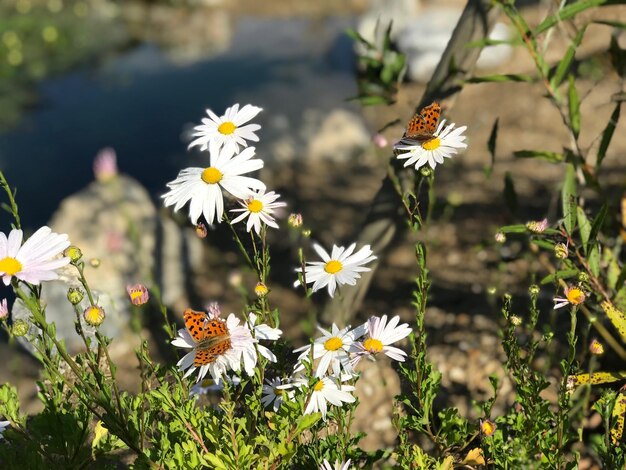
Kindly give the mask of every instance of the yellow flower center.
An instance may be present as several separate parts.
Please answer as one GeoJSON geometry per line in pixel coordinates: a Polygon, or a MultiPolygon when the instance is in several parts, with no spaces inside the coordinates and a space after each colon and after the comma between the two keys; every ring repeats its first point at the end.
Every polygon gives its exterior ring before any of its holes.
{"type": "Polygon", "coordinates": [[[210,379],[205,379],[201,381],[200,384],[201,387],[208,387],[214,385],[214,380],[210,379]]]}
{"type": "Polygon", "coordinates": [[[91,306],[84,310],[84,318],[87,323],[92,326],[99,326],[103,322],[105,315],[104,311],[101,307],[97,306],[91,306]]]}
{"type": "Polygon", "coordinates": [[[223,174],[215,167],[207,167],[203,172],[201,177],[204,182],[208,184],[215,184],[219,182],[223,178],[223,174]]]}
{"type": "Polygon", "coordinates": [[[343,269],[343,266],[341,262],[336,260],[332,260],[328,262],[327,262],[324,269],[327,273],[331,274],[335,274],[339,272],[343,269]]]}
{"type": "Polygon", "coordinates": [[[143,295],[142,291],[137,289],[138,290],[132,290],[130,294],[131,300],[134,301],[137,299],[138,299],[143,295]]]}
{"type": "Polygon", "coordinates": [[[339,349],[343,346],[343,343],[341,339],[337,337],[333,337],[324,342],[324,347],[325,349],[331,351],[335,351],[339,349]]]}
{"type": "Polygon", "coordinates": [[[380,340],[372,338],[367,338],[363,343],[363,347],[368,351],[373,354],[380,353],[383,349],[383,344],[380,340]]]}
{"type": "Polygon", "coordinates": [[[492,436],[496,429],[496,424],[489,420],[486,420],[481,423],[481,429],[483,433],[487,436],[492,436]]]}
{"type": "Polygon", "coordinates": [[[4,257],[0,262],[0,270],[7,274],[11,276],[14,275],[22,270],[22,265],[17,259],[10,257],[4,257]]]}
{"type": "Polygon", "coordinates": [[[314,388],[313,386],[314,391],[321,391],[324,387],[324,382],[321,380],[320,380],[315,384],[314,388]]]}
{"type": "Polygon", "coordinates": [[[281,396],[284,392],[284,390],[283,389],[273,388],[273,391],[276,396],[281,396]]]}
{"type": "Polygon", "coordinates": [[[581,289],[577,288],[570,288],[566,294],[567,299],[570,303],[574,305],[578,305],[584,302],[585,298],[585,294],[584,293],[581,289]]]}
{"type": "Polygon", "coordinates": [[[234,123],[230,122],[224,122],[218,127],[218,131],[222,134],[225,135],[229,135],[233,133],[235,131],[236,127],[234,123]]]}
{"type": "Polygon", "coordinates": [[[437,137],[434,138],[427,141],[422,144],[423,149],[428,150],[426,151],[431,151],[435,150],[440,147],[441,143],[440,139],[437,137]]]}
{"type": "Polygon", "coordinates": [[[251,200],[251,201],[247,203],[247,207],[250,212],[256,213],[261,212],[263,208],[263,204],[260,200],[254,199],[251,200]]]}

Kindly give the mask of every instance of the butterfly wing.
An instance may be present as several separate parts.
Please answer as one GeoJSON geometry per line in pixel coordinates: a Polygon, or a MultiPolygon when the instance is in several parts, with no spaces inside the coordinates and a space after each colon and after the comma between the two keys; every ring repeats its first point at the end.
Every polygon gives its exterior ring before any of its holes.
{"type": "Polygon", "coordinates": [[[205,312],[201,312],[186,309],[183,316],[186,327],[196,344],[194,362],[194,366],[199,367],[214,362],[218,356],[223,354],[232,347],[227,326],[225,321],[217,318],[210,319],[205,312]]]}
{"type": "Polygon", "coordinates": [[[402,140],[410,140],[423,142],[423,141],[431,139],[436,131],[441,113],[441,108],[438,102],[434,102],[428,106],[423,108],[420,112],[415,114],[408,123],[407,128],[402,140]]]}

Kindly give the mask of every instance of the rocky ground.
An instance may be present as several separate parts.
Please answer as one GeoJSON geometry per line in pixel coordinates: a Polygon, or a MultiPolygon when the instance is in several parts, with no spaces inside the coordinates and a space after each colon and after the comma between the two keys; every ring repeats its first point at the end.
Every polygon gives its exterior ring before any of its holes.
{"type": "MultiPolygon", "coordinates": [[[[559,184],[565,167],[544,162],[514,159],[511,151],[523,149],[559,150],[569,142],[559,115],[543,96],[542,84],[498,83],[466,86],[445,117],[460,125],[468,125],[468,150],[437,170],[435,194],[437,201],[433,219],[418,237],[428,248],[428,264],[433,282],[426,319],[431,359],[442,373],[442,402],[458,407],[462,415],[475,417],[470,401],[485,399],[491,394],[488,377],[493,373],[506,377],[502,367],[503,353],[499,344],[497,297],[507,291],[515,295],[517,308],[522,309],[527,287],[538,267],[519,254],[522,247],[514,241],[500,247],[492,241],[497,227],[517,220],[557,219],[559,184]],[[509,213],[502,199],[503,177],[508,171],[515,181],[519,206],[516,214],[509,213]],[[486,144],[496,117],[500,121],[494,173],[488,178],[483,170],[491,163],[486,144]],[[498,295],[487,293],[492,286],[498,295]]],[[[287,197],[291,210],[301,212],[312,231],[312,238],[326,245],[351,243],[385,174],[391,151],[370,146],[355,156],[338,161],[331,158],[305,158],[264,169],[262,179],[287,197]]],[[[592,26],[576,58],[587,64],[588,76],[580,81],[583,121],[581,139],[583,147],[594,146],[613,109],[610,96],[623,90],[617,78],[611,71],[604,53],[611,30],[602,26],[592,26]]],[[[178,303],[175,311],[182,312],[189,302],[221,301],[224,311],[240,311],[244,304],[237,286],[252,287],[256,281],[249,273],[240,271],[241,260],[228,240],[212,233],[206,240],[203,272],[194,278],[195,295],[178,303]]],[[[412,320],[411,298],[412,278],[416,270],[413,254],[414,236],[404,232],[385,255],[358,319],[365,319],[369,314],[397,313],[408,322],[412,320]]],[[[298,240],[272,234],[274,245],[270,301],[281,310],[281,327],[297,346],[304,342],[315,321],[315,312],[326,296],[315,295],[312,303],[303,301],[301,292],[291,288],[298,240]]],[[[391,398],[399,389],[399,380],[391,367],[383,362],[366,367],[360,387],[362,413],[355,426],[370,432],[363,444],[369,449],[391,444],[395,437],[390,421],[391,398]]],[[[395,106],[366,108],[362,112],[370,135],[399,117],[403,123],[410,117],[423,92],[423,84],[403,84],[395,106]]],[[[616,202],[621,196],[625,176],[626,130],[622,121],[617,129],[601,178],[610,183],[616,202]]],[[[31,358],[13,349],[1,378],[19,379],[25,399],[34,397],[35,370],[31,358]]],[[[533,64],[523,49],[516,49],[511,59],[492,72],[533,73],[533,64]]],[[[555,48],[548,56],[552,63],[561,57],[568,43],[558,31],[552,39],[555,48]]],[[[494,412],[511,406],[511,384],[505,380],[494,412]]],[[[400,137],[404,123],[387,128],[384,134],[391,143],[400,137]]],[[[119,372],[132,389],[135,365],[131,362],[119,372]]],[[[291,3],[274,2],[269,14],[283,14],[291,3]]],[[[531,6],[525,11],[533,21],[540,17],[542,6],[531,6]]],[[[363,2],[350,2],[350,12],[364,10],[363,2]]],[[[604,11],[614,19],[624,10],[608,10],[604,11]]],[[[250,12],[256,14],[256,2],[250,2],[250,12]]],[[[29,399],[25,409],[34,410],[33,401],[29,399]]],[[[546,317],[551,307],[548,296],[545,308],[546,317]]],[[[314,14],[304,10],[297,14],[314,14]]]]}

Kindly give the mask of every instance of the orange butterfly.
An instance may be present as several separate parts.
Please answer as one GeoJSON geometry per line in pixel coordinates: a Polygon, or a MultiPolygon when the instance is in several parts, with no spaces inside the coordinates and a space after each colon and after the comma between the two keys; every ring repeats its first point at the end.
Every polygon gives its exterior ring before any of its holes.
{"type": "Polygon", "coordinates": [[[214,362],[218,356],[223,354],[231,348],[231,344],[230,335],[225,320],[217,318],[209,318],[206,312],[199,311],[195,311],[191,309],[186,309],[183,316],[184,322],[187,329],[196,344],[195,351],[194,366],[199,367],[214,362]]]}
{"type": "Polygon", "coordinates": [[[414,115],[408,123],[406,131],[400,141],[405,144],[409,144],[422,143],[432,139],[436,131],[441,113],[441,107],[438,102],[433,102],[414,115]]]}

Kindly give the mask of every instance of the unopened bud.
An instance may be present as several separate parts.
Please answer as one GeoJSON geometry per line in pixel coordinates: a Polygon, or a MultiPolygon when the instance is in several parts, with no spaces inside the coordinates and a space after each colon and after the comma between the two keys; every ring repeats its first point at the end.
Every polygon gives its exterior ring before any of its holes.
{"type": "Polygon", "coordinates": [[[490,436],[493,435],[497,427],[495,423],[495,422],[492,421],[488,419],[486,420],[481,420],[480,423],[480,427],[482,434],[486,436],[490,436]]]}
{"type": "Polygon", "coordinates": [[[568,248],[566,244],[562,243],[559,243],[555,245],[554,250],[555,257],[558,259],[566,259],[568,256],[568,248]]]}
{"type": "Polygon", "coordinates": [[[298,214],[292,213],[288,218],[288,223],[290,227],[297,228],[303,225],[303,218],[301,214],[297,213],[298,214]]]}
{"type": "Polygon", "coordinates": [[[105,318],[105,314],[104,309],[98,306],[90,306],[85,309],[83,313],[84,319],[88,325],[96,327],[102,324],[105,318]]]}
{"type": "Polygon", "coordinates": [[[207,228],[205,224],[202,222],[195,226],[195,231],[197,236],[202,239],[206,238],[208,232],[207,228]]]}
{"type": "Polygon", "coordinates": [[[530,286],[529,287],[529,293],[532,295],[536,295],[540,292],[540,288],[538,285],[534,284],[530,286]]]}
{"type": "Polygon", "coordinates": [[[269,290],[265,284],[261,282],[258,282],[254,289],[255,293],[258,297],[263,297],[267,295],[269,291],[269,290]]]}
{"type": "Polygon", "coordinates": [[[510,317],[510,321],[513,326],[519,326],[522,324],[522,320],[519,316],[515,315],[511,315],[510,317]]]}
{"type": "Polygon", "coordinates": [[[422,166],[420,170],[420,172],[423,177],[427,177],[431,176],[433,172],[432,169],[426,166],[422,166]]]}
{"type": "Polygon", "coordinates": [[[546,229],[548,226],[548,222],[547,218],[542,219],[544,220],[538,221],[531,221],[526,224],[526,228],[530,231],[534,233],[543,233],[546,229]]]}
{"type": "Polygon", "coordinates": [[[310,229],[306,229],[302,231],[302,235],[306,238],[310,237],[311,233],[311,231],[310,229]]]}
{"type": "Polygon", "coordinates": [[[506,241],[506,236],[505,234],[501,232],[497,232],[494,236],[495,241],[498,243],[505,243],[506,241]]]}
{"type": "Polygon", "coordinates": [[[594,355],[600,355],[604,354],[604,346],[597,339],[593,339],[591,343],[590,342],[589,351],[594,355]]]}
{"type": "Polygon", "coordinates": [[[93,268],[97,268],[100,266],[101,262],[102,261],[98,258],[93,258],[89,260],[90,264],[93,268]]]}
{"type": "Polygon", "coordinates": [[[577,277],[579,282],[584,283],[588,282],[590,278],[589,279],[589,275],[585,272],[579,272],[577,277]]]}
{"type": "Polygon", "coordinates": [[[13,323],[11,331],[14,336],[19,337],[23,336],[27,334],[29,330],[29,326],[24,320],[18,319],[13,322],[13,323]]]}
{"type": "Polygon", "coordinates": [[[78,304],[83,300],[84,296],[84,292],[79,288],[69,288],[68,292],[67,293],[67,298],[69,302],[73,305],[77,305],[78,304]]]}
{"type": "Polygon", "coordinates": [[[69,247],[64,251],[64,256],[69,257],[71,262],[74,263],[78,262],[82,257],[83,255],[81,249],[76,246],[73,245],[69,247]]]}

